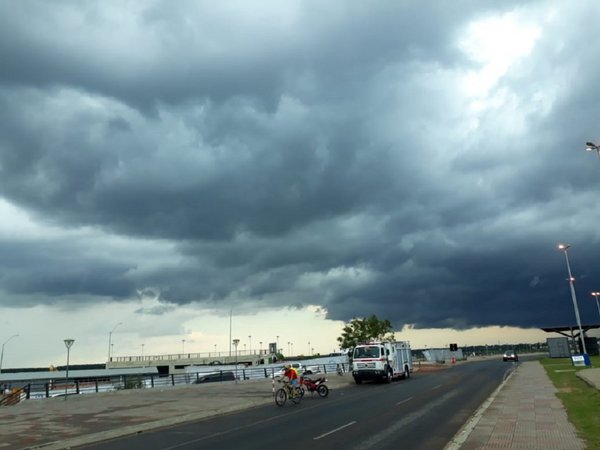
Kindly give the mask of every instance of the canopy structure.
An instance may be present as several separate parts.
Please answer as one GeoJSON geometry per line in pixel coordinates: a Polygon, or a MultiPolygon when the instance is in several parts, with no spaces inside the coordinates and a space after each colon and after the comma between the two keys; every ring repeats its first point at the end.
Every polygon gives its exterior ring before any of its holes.
{"type": "MultiPolygon", "coordinates": [[[[580,332],[579,328],[576,324],[575,326],[546,327],[540,328],[546,332],[553,332],[558,333],[566,337],[570,338],[574,340],[580,338],[580,332]]],[[[590,330],[600,328],[600,324],[596,324],[592,325],[580,325],[585,338],[585,333],[590,330]]]]}

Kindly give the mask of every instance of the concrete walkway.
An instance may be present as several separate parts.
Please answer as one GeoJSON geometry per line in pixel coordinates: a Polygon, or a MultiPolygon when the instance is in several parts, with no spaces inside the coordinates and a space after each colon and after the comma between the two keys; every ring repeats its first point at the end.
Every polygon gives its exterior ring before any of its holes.
{"type": "MultiPolygon", "coordinates": [[[[254,381],[213,383],[156,389],[131,390],[64,397],[26,401],[14,406],[0,408],[0,450],[15,450],[43,448],[47,450],[59,450],[166,426],[197,420],[211,416],[271,403],[274,385],[270,379],[254,381]]],[[[513,374],[484,404],[446,448],[451,449],[490,449],[494,448],[549,449],[585,449],[584,443],[576,436],[574,428],[568,421],[562,405],[555,395],[555,390],[539,362],[523,362],[513,374]]],[[[327,384],[332,390],[353,383],[350,375],[339,376],[329,374],[327,384]]],[[[587,369],[578,373],[588,375],[590,384],[600,388],[600,369],[587,369]]]]}
{"type": "MultiPolygon", "coordinates": [[[[561,402],[555,395],[557,391],[539,361],[529,361],[520,364],[512,374],[480,408],[474,416],[455,437],[453,441],[446,446],[446,450],[503,449],[533,449],[546,450],[550,449],[569,450],[586,449],[585,443],[578,436],[574,427],[568,420],[566,412],[561,402]]],[[[600,369],[587,369],[579,372],[590,385],[600,389],[600,369]]]]}

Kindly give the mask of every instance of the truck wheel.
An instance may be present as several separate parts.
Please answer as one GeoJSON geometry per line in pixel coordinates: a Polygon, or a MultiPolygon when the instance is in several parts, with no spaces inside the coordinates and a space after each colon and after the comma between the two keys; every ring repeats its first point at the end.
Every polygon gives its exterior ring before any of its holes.
{"type": "Polygon", "coordinates": [[[391,383],[392,379],[392,374],[391,369],[388,369],[386,373],[385,380],[386,383],[391,383]]]}
{"type": "Polygon", "coordinates": [[[358,378],[355,377],[354,380],[356,384],[361,384],[362,382],[362,380],[358,378]]]}

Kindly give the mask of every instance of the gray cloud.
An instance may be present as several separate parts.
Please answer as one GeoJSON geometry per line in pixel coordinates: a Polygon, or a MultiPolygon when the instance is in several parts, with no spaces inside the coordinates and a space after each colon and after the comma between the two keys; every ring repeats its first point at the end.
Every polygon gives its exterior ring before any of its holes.
{"type": "MultiPolygon", "coordinates": [[[[5,260],[0,281],[6,304],[55,303],[83,294],[87,302],[132,298],[151,287],[166,307],[140,313],[157,314],[183,303],[275,305],[320,304],[334,320],[375,313],[390,319],[397,326],[468,328],[489,325],[537,326],[573,323],[563,255],[554,249],[559,239],[572,243],[573,266],[580,296],[597,289],[598,193],[600,163],[583,151],[583,143],[597,136],[597,52],[577,20],[599,14],[596,4],[584,1],[574,8],[552,4],[556,15],[546,14],[548,3],[486,5],[464,1],[450,8],[442,2],[422,6],[378,3],[365,6],[317,2],[241,4],[158,2],[126,6],[108,3],[34,2],[0,3],[0,123],[0,196],[30,213],[37,222],[66,231],[37,241],[7,238],[0,243],[5,260]],[[481,65],[462,52],[456,42],[472,21],[510,13],[537,24],[541,31],[532,51],[501,77],[479,103],[460,90],[464,79],[481,65]],[[99,233],[91,242],[70,237],[69,231],[85,228],[99,233]],[[102,239],[124,239],[124,245],[106,247],[102,239]]],[[[595,322],[592,302],[581,302],[584,321],[595,322]]]]}

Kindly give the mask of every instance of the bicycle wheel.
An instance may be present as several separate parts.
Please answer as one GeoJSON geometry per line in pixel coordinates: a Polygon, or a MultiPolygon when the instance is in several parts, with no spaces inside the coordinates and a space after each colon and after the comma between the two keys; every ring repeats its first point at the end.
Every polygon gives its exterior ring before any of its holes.
{"type": "Polygon", "coordinates": [[[287,393],[285,389],[281,388],[276,391],[275,396],[275,403],[279,406],[283,406],[285,403],[287,399],[287,393]]]}
{"type": "Polygon", "coordinates": [[[297,404],[301,402],[302,396],[299,389],[297,389],[296,392],[292,391],[290,395],[290,400],[295,404],[297,404]]]}

